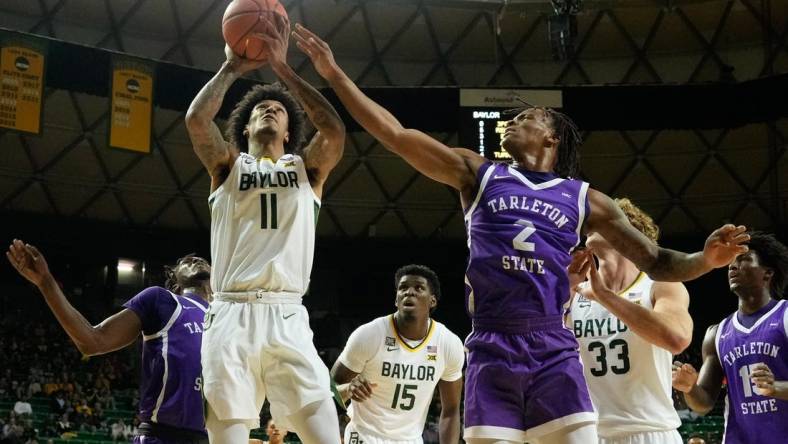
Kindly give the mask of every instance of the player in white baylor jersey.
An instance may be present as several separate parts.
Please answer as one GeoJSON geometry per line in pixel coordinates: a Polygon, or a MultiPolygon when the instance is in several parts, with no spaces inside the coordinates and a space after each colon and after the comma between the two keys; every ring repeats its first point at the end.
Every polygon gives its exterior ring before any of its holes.
{"type": "Polygon", "coordinates": [[[351,420],[345,431],[345,444],[358,444],[421,443],[427,413],[436,385],[439,389],[441,401],[440,443],[456,444],[460,437],[460,405],[464,351],[462,341],[442,324],[429,317],[440,297],[440,285],[437,275],[428,267],[417,265],[406,265],[395,273],[396,303],[397,310],[394,314],[378,318],[361,326],[352,333],[345,348],[332,369],[332,375],[343,398],[352,400],[348,410],[351,420]]]}
{"type": "MultiPolygon", "coordinates": [[[[573,275],[576,283],[589,271],[590,281],[581,284],[571,303],[570,324],[579,342],[584,371],[593,402],[599,414],[598,432],[600,443],[653,444],[681,444],[682,440],[676,429],[681,425],[673,405],[671,383],[672,355],[680,353],[690,343],[693,324],[688,312],[689,295],[682,283],[654,282],[631,262],[616,252],[602,236],[593,232],[585,242],[590,252],[597,256],[600,265],[597,271],[588,252],[570,266],[570,272],[581,270],[573,275]]],[[[656,243],[659,230],[650,217],[627,199],[615,199],[632,225],[656,243]]]]}
{"type": "Polygon", "coordinates": [[[296,432],[305,444],[339,443],[339,425],[331,394],[329,373],[314,348],[306,310],[300,302],[308,287],[313,257],[316,219],[323,187],[329,173],[341,158],[346,131],[338,115],[322,95],[300,78],[285,62],[290,24],[274,13],[275,20],[261,36],[269,48],[268,64],[287,89],[278,84],[253,87],[236,106],[228,119],[227,142],[213,121],[231,84],[243,74],[263,65],[239,57],[226,48],[227,61],[198,94],[187,113],[186,124],[195,151],[210,174],[211,252],[215,267],[210,281],[215,295],[206,319],[202,351],[204,394],[208,403],[207,426],[211,442],[225,444],[247,443],[250,427],[259,427],[259,411],[267,397],[276,423],[296,432]],[[305,124],[302,108],[318,132],[306,146],[302,146],[305,124]]]}

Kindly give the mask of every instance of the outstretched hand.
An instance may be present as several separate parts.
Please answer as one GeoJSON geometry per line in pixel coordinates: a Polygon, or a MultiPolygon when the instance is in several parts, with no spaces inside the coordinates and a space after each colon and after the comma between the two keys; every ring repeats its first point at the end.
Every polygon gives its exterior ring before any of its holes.
{"type": "Polygon", "coordinates": [[[268,60],[273,67],[280,65],[286,64],[287,53],[289,45],[290,27],[290,23],[287,17],[277,14],[272,14],[273,19],[263,19],[266,24],[264,31],[254,35],[261,39],[266,45],[268,49],[268,60]]]}
{"type": "Polygon", "coordinates": [[[672,386],[677,390],[686,393],[690,392],[697,382],[698,374],[695,368],[691,364],[683,363],[674,360],[672,370],[672,386]]]}
{"type": "Polygon", "coordinates": [[[309,57],[316,70],[320,76],[329,81],[341,72],[334,59],[333,54],[328,44],[311,31],[299,24],[296,24],[293,35],[296,40],[296,46],[309,57]]]}
{"type": "Polygon", "coordinates": [[[34,246],[24,243],[20,240],[14,239],[6,254],[9,261],[19,274],[35,285],[40,287],[48,276],[50,276],[48,265],[43,255],[34,246]]]}
{"type": "Polygon", "coordinates": [[[710,267],[715,268],[723,267],[729,264],[739,255],[748,251],[748,247],[744,244],[750,240],[750,236],[746,232],[746,227],[742,226],[735,226],[732,224],[726,224],[711,233],[707,239],[704,246],[703,255],[706,262],[710,267]]]}

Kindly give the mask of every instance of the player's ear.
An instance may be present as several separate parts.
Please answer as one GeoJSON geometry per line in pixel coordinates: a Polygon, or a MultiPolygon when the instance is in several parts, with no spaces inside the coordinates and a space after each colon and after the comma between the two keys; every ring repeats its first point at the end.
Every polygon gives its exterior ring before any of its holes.
{"type": "Polygon", "coordinates": [[[288,143],[289,141],[289,132],[287,132],[284,137],[284,143],[288,143]]]}
{"type": "Polygon", "coordinates": [[[430,298],[430,308],[435,308],[437,304],[437,297],[436,299],[435,295],[431,295],[430,298]]]}
{"type": "Polygon", "coordinates": [[[774,271],[770,268],[766,268],[763,275],[764,281],[770,281],[772,278],[774,274],[774,271]]]}
{"type": "Polygon", "coordinates": [[[247,124],[244,128],[243,132],[242,134],[246,137],[248,138],[249,136],[249,128],[247,124]]]}

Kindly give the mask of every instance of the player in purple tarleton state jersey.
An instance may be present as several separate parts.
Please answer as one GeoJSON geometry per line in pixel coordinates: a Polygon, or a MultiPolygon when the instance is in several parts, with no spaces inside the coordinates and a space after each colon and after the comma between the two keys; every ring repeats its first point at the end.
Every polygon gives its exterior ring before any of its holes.
{"type": "Polygon", "coordinates": [[[788,437],[788,302],[783,298],[788,278],[788,248],[769,234],[753,232],[749,244],[749,251],[739,256],[729,266],[728,278],[730,289],[739,297],[739,309],[721,322],[708,328],[702,347],[703,363],[699,373],[689,364],[674,362],[673,387],[682,392],[691,410],[704,414],[712,409],[721,390],[723,378],[727,379],[724,444],[731,444],[784,442],[788,437]]]}
{"type": "Polygon", "coordinates": [[[515,161],[510,165],[491,162],[472,150],[451,148],[420,131],[403,127],[393,115],[365,95],[337,65],[327,43],[298,24],[294,34],[298,47],[310,58],[316,70],[330,85],[353,118],[383,145],[428,177],[457,189],[464,209],[470,254],[466,277],[468,310],[473,320],[473,331],[465,343],[468,350],[465,397],[465,440],[470,443],[511,442],[587,443],[596,441],[595,416],[586,387],[573,333],[562,325],[562,307],[569,297],[569,281],[567,272],[572,250],[585,232],[598,232],[619,252],[656,280],[671,281],[689,280],[728,263],[746,248],[739,245],[748,239],[744,228],[727,225],[710,234],[702,253],[688,254],[659,247],[633,227],[612,199],[577,179],[579,166],[578,151],[580,136],[573,122],[553,109],[528,107],[508,122],[501,144],[515,161]]]}
{"type": "Polygon", "coordinates": [[[168,289],[150,286],[129,300],[121,311],[93,326],[70,304],[50,272],[45,257],[33,246],[15,239],[5,255],[20,274],[38,287],[56,318],[82,354],[89,356],[104,354],[123,348],[133,343],[141,333],[143,338],[142,371],[140,386],[139,416],[142,422],[134,442],[149,444],[178,444],[207,443],[203,410],[200,353],[204,316],[208,306],[210,266],[206,260],[192,255],[179,259],[174,267],[168,270],[168,289]]]}

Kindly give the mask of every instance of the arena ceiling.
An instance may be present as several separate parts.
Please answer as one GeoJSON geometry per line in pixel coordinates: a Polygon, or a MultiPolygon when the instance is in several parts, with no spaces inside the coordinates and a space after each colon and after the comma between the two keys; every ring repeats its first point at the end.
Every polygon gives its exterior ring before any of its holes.
{"type": "MultiPolygon", "coordinates": [[[[504,87],[615,84],[673,84],[743,81],[788,71],[788,2],[763,0],[707,1],[654,0],[584,1],[577,17],[576,53],[563,61],[554,60],[546,25],[553,12],[549,1],[378,0],[284,0],[292,22],[301,22],[329,41],[340,64],[361,86],[421,86],[504,87]]],[[[155,109],[153,154],[141,155],[106,147],[107,98],[50,88],[46,93],[43,135],[36,137],[0,131],[0,211],[9,214],[43,214],[103,221],[139,227],[160,227],[204,231],[210,223],[207,208],[208,178],[192,151],[184,128],[182,111],[155,109]]],[[[587,131],[583,155],[583,173],[593,186],[613,196],[627,195],[655,215],[667,236],[685,236],[708,230],[728,220],[766,229],[784,230],[788,184],[785,154],[788,120],[778,120],[735,128],[706,130],[587,131]]],[[[224,58],[219,22],[228,0],[3,0],[0,4],[0,27],[213,71],[224,58]]],[[[462,238],[464,234],[456,193],[417,174],[362,132],[349,133],[344,158],[327,184],[318,231],[320,236],[462,238]]],[[[323,84],[297,49],[291,47],[290,62],[304,78],[318,85],[323,84]]],[[[456,133],[434,134],[451,145],[458,143],[456,133]]],[[[274,78],[263,70],[255,78],[268,82],[274,78]]]]}

